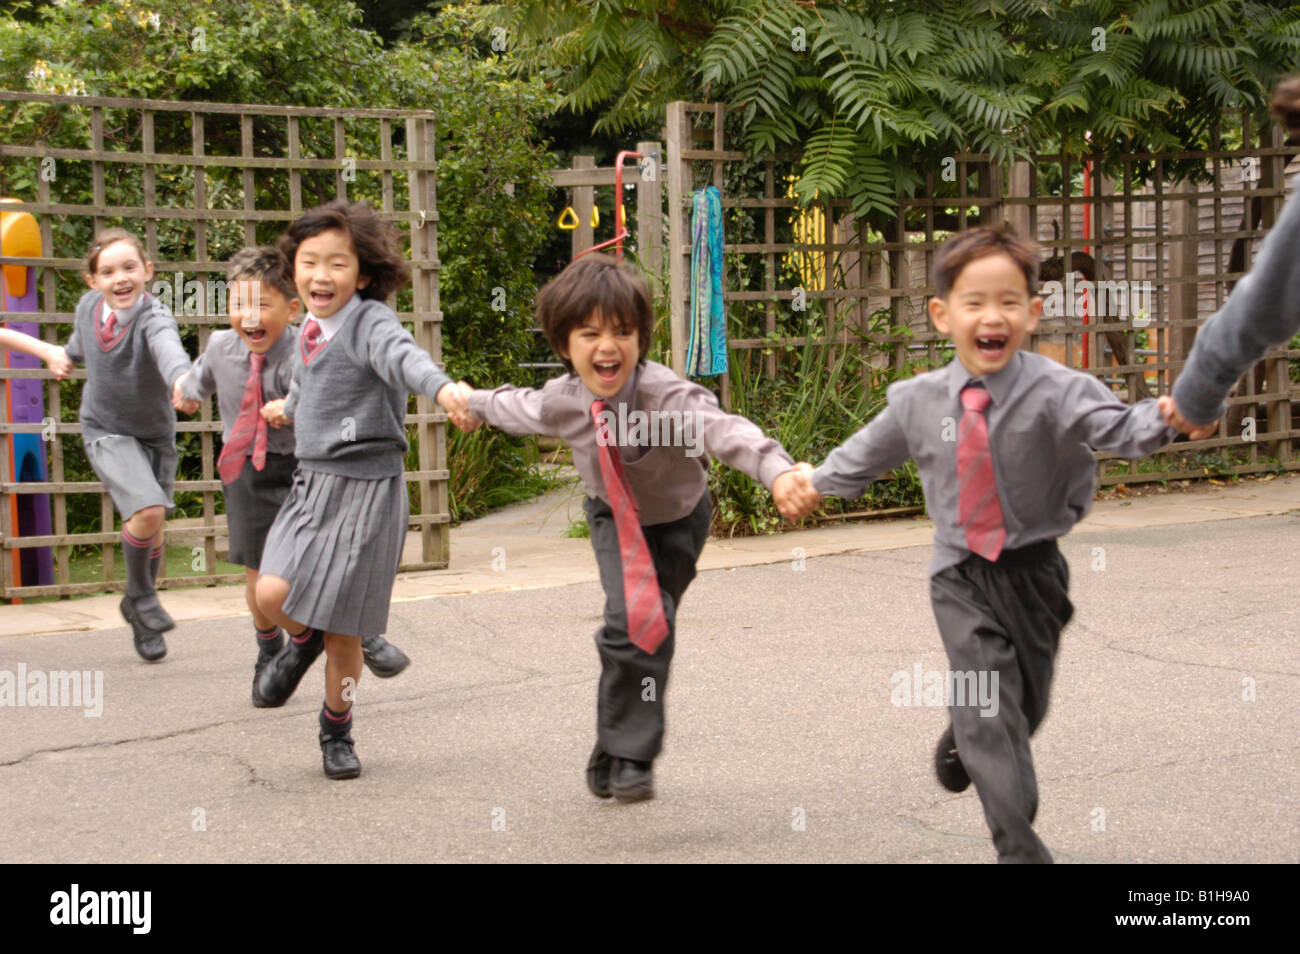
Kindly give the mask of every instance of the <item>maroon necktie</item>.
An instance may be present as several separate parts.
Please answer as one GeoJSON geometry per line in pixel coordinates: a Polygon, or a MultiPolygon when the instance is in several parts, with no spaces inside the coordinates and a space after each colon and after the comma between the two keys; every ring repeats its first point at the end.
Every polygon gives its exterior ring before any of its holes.
{"type": "Polygon", "coordinates": [[[322,337],[322,330],[315,318],[310,318],[303,324],[302,337],[302,355],[305,363],[309,363],[311,359],[323,344],[322,337]]]}
{"type": "Polygon", "coordinates": [[[242,470],[245,458],[251,453],[255,469],[260,471],[265,467],[268,435],[268,426],[261,414],[262,402],[261,375],[265,360],[265,354],[251,353],[250,357],[252,369],[246,384],[238,416],[218,460],[219,476],[223,483],[230,484],[237,480],[242,470]]]}
{"type": "Polygon", "coordinates": [[[991,400],[989,392],[981,387],[968,387],[961,392],[961,399],[965,412],[958,429],[957,472],[959,487],[958,525],[965,527],[967,545],[971,551],[991,561],[996,561],[1006,540],[1006,532],[995,482],[985,411],[991,400]]]}
{"type": "Polygon", "coordinates": [[[653,654],[669,633],[656,572],[640,522],[638,508],[626,478],[622,460],[602,413],[610,408],[604,399],[592,403],[591,411],[597,430],[597,441],[602,475],[614,517],[621,552],[625,603],[629,641],[647,653],[653,654]]]}

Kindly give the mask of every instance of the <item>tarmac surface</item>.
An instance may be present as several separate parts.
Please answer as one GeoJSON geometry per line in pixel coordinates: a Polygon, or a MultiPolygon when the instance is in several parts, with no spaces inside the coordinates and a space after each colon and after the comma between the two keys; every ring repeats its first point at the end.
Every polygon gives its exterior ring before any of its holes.
{"type": "MultiPolygon", "coordinates": [[[[927,600],[930,524],[912,518],[710,543],[679,614],[665,751],[655,764],[657,800],[629,806],[594,799],[584,787],[583,768],[594,739],[595,650],[602,598],[588,541],[560,536],[579,506],[560,494],[453,529],[452,570],[403,576],[398,583],[388,634],[415,662],[395,679],[361,678],[354,729],[363,775],[345,783],[323,778],[316,735],[324,668],[318,662],[285,708],[259,711],[248,701],[255,647],[240,588],[166,591],[163,600],[178,621],[161,664],[142,663],[111,597],[0,608],[0,674],[80,670],[103,676],[94,705],[0,707],[0,862],[831,861],[985,863],[995,858],[975,790],[949,794],[933,778],[932,749],[948,718],[941,706],[896,704],[900,681],[947,665],[927,600]]],[[[1059,862],[1300,862],[1295,792],[1300,781],[1300,600],[1300,476],[1104,503],[1064,541],[1076,614],[1062,638],[1049,715],[1032,743],[1041,794],[1036,828],[1059,862]]]]}

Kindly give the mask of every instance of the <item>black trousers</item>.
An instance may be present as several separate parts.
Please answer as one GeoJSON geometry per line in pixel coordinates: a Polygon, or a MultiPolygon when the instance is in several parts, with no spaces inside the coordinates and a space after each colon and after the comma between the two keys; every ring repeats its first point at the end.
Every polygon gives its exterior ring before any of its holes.
{"type": "Polygon", "coordinates": [[[996,714],[972,704],[949,706],[958,754],[979,795],[1000,862],[1051,862],[1051,856],[1032,828],[1039,800],[1029,740],[1046,714],[1060,633],[1074,613],[1068,594],[1068,566],[1053,539],[1003,553],[995,564],[976,555],[931,577],[932,605],[952,671],[969,672],[997,674],[998,686],[996,714]]]}
{"type": "Polygon", "coordinates": [[[669,632],[654,654],[648,654],[628,641],[621,552],[614,518],[608,505],[598,498],[587,497],[584,504],[605,597],[604,623],[594,638],[602,666],[597,699],[597,731],[599,747],[614,757],[651,762],[661,751],[664,732],[664,700],[675,642],[675,614],[685,590],[696,574],[696,563],[706,540],[711,520],[711,501],[707,489],[691,513],[676,521],[642,527],[658,577],[669,632]]]}

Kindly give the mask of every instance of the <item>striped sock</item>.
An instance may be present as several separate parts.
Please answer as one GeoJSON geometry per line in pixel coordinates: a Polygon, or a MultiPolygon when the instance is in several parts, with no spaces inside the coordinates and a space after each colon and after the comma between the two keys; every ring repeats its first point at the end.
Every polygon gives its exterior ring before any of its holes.
{"type": "Polygon", "coordinates": [[[322,715],[332,723],[341,725],[348,722],[352,719],[351,706],[344,713],[336,713],[330,709],[327,704],[323,704],[322,715]]]}
{"type": "Polygon", "coordinates": [[[255,632],[260,643],[264,645],[274,644],[278,647],[281,641],[281,637],[280,628],[274,624],[268,629],[264,630],[255,626],[255,632]]]}
{"type": "Polygon", "coordinates": [[[155,593],[154,578],[151,573],[151,540],[142,540],[134,536],[124,528],[121,533],[124,559],[127,572],[126,592],[128,597],[137,598],[155,593]]]}
{"type": "Polygon", "coordinates": [[[291,638],[295,644],[301,645],[311,639],[317,632],[317,631],[309,627],[296,635],[292,635],[291,638]]]}
{"type": "Polygon", "coordinates": [[[151,564],[150,562],[151,578],[156,582],[159,576],[165,550],[165,546],[161,543],[158,547],[151,551],[151,564]]]}

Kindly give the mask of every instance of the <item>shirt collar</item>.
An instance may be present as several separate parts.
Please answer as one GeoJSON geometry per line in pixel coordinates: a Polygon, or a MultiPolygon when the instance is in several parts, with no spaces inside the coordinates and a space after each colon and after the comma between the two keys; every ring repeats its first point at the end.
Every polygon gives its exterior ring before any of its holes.
{"type": "Polygon", "coordinates": [[[323,319],[308,315],[316,320],[321,329],[323,337],[327,340],[331,339],[342,327],[345,322],[360,306],[362,302],[360,295],[354,292],[353,296],[340,310],[330,317],[323,319]]]}
{"type": "Polygon", "coordinates": [[[957,399],[962,389],[974,380],[982,384],[989,392],[994,405],[1000,405],[1008,395],[1020,371],[1024,358],[1018,349],[1002,369],[992,374],[980,376],[973,376],[958,357],[954,356],[947,369],[948,374],[947,383],[950,398],[957,399]]]}

